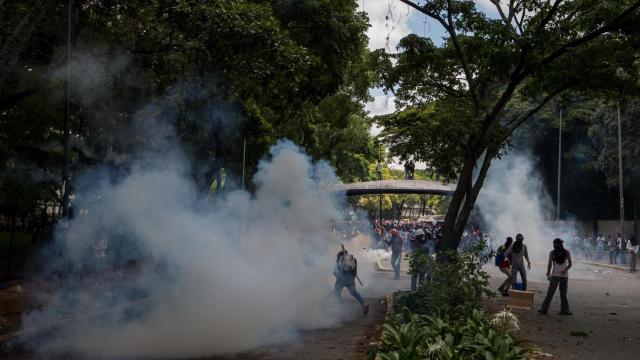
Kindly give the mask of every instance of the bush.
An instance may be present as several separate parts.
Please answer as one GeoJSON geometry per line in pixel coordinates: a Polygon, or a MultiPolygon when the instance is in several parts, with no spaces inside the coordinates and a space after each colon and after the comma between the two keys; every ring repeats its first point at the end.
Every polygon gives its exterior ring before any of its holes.
{"type": "MultiPolygon", "coordinates": [[[[461,253],[452,252],[445,255],[446,262],[428,261],[429,274],[417,292],[397,295],[397,307],[403,310],[385,322],[377,355],[382,360],[440,359],[490,359],[501,360],[524,359],[527,352],[514,337],[519,328],[518,320],[511,312],[503,311],[487,320],[482,311],[482,295],[491,296],[492,292],[488,290],[488,274],[482,271],[479,259],[484,245],[479,244],[469,251],[461,253]]],[[[412,271],[427,264],[424,259],[417,259],[412,265],[412,271]]]]}
{"type": "Polygon", "coordinates": [[[498,328],[494,322],[487,321],[482,312],[477,310],[473,314],[466,322],[458,321],[445,317],[413,314],[409,309],[404,308],[401,315],[388,320],[383,326],[381,341],[378,351],[379,358],[383,360],[442,359],[477,359],[508,360],[525,359],[527,350],[521,347],[507,327],[498,328]]]}
{"type": "MultiPolygon", "coordinates": [[[[442,314],[455,319],[470,317],[474,311],[482,308],[482,295],[489,296],[494,294],[488,290],[488,283],[489,275],[480,268],[479,255],[483,250],[485,244],[479,243],[468,251],[460,253],[450,252],[443,254],[448,261],[430,261],[428,266],[429,272],[425,280],[415,293],[400,294],[397,300],[398,308],[408,307],[414,313],[427,315],[442,314]]],[[[425,261],[419,260],[420,265],[425,261]]]]}

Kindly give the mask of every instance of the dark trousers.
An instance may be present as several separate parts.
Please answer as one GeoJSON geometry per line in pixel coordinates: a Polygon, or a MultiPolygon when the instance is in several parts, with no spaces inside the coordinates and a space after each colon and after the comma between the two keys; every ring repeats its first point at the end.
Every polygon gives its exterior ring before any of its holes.
{"type": "Polygon", "coordinates": [[[633,252],[630,251],[629,254],[629,258],[630,272],[635,272],[636,270],[636,265],[637,255],[633,252]]]}
{"type": "Polygon", "coordinates": [[[426,276],[426,272],[419,272],[417,273],[412,273],[411,276],[411,290],[413,291],[417,290],[418,285],[421,284],[424,280],[426,276]]]}
{"type": "Polygon", "coordinates": [[[626,251],[623,249],[618,249],[617,252],[619,259],[619,263],[623,265],[627,264],[626,263],[626,260],[627,256],[626,251]]]}
{"type": "Polygon", "coordinates": [[[398,279],[400,276],[401,262],[402,252],[400,251],[394,252],[396,251],[393,251],[391,257],[391,264],[395,274],[395,278],[398,279]]]}
{"type": "Polygon", "coordinates": [[[350,294],[362,305],[364,305],[364,301],[360,294],[357,292],[355,284],[355,277],[353,278],[341,277],[337,277],[334,287],[335,296],[342,302],[341,295],[342,288],[346,287],[350,294]]]}
{"type": "Polygon", "coordinates": [[[546,313],[548,310],[552,299],[559,284],[560,289],[561,307],[561,313],[569,312],[569,305],[567,300],[568,282],[568,277],[552,276],[548,288],[546,297],[541,307],[541,311],[546,313]]]}
{"type": "Polygon", "coordinates": [[[610,260],[610,264],[617,264],[617,258],[616,260],[617,254],[617,250],[610,250],[609,254],[610,260]]]}

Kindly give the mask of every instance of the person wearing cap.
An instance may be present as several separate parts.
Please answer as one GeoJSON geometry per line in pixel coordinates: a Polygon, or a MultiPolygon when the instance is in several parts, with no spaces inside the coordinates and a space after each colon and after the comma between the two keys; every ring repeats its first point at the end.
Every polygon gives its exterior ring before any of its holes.
{"type": "Polygon", "coordinates": [[[392,252],[391,259],[391,264],[394,271],[395,275],[394,279],[398,280],[400,277],[400,272],[401,258],[403,246],[403,242],[401,237],[400,237],[396,228],[391,228],[391,237],[385,241],[387,245],[391,247],[392,252]]]}
{"type": "Polygon", "coordinates": [[[550,252],[548,261],[547,272],[546,274],[550,281],[545,299],[541,307],[538,312],[542,314],[547,314],[551,301],[555,293],[558,284],[560,288],[561,308],[560,315],[573,315],[569,310],[569,306],[567,298],[568,284],[568,271],[572,266],[572,262],[570,252],[563,247],[563,240],[557,238],[553,240],[553,245],[554,249],[550,252]]]}
{"type": "Polygon", "coordinates": [[[422,229],[418,229],[415,233],[415,236],[412,240],[412,255],[414,258],[413,264],[418,268],[412,269],[411,276],[411,290],[416,292],[418,284],[422,283],[426,276],[427,265],[418,260],[418,256],[423,256],[427,257],[430,256],[430,252],[427,243],[426,239],[427,235],[422,229]]]}

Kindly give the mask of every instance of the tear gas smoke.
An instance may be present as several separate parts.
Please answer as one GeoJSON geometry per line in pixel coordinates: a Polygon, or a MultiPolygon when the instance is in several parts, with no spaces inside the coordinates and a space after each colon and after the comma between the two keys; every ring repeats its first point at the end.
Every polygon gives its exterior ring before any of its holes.
{"type": "Polygon", "coordinates": [[[326,280],[332,269],[339,243],[331,242],[328,223],[341,217],[334,198],[323,192],[323,184],[336,181],[333,171],[325,162],[313,163],[298,147],[287,141],[281,141],[270,150],[271,159],[261,161],[254,179],[258,189],[254,196],[239,190],[203,205],[184,165],[188,163],[179,151],[172,150],[160,155],[139,156],[129,175],[115,183],[99,172],[86,176],[85,186],[79,189],[75,206],[80,210],[67,229],[60,230],[57,243],[63,245],[60,254],[50,260],[48,272],[64,273],[64,285],[44,308],[25,317],[22,328],[27,329],[57,324],[55,335],[31,344],[41,352],[72,351],[93,358],[185,357],[239,352],[295,335],[295,330],[329,326],[340,320],[342,310],[333,297],[326,280]],[[117,271],[115,265],[127,262],[134,257],[140,265],[129,273],[117,271]]]}
{"type": "Polygon", "coordinates": [[[523,154],[508,154],[502,158],[493,161],[489,171],[482,191],[479,196],[477,204],[486,227],[495,230],[497,238],[493,240],[493,247],[503,244],[507,236],[515,237],[519,233],[523,234],[530,258],[534,262],[546,263],[548,253],[552,248],[552,240],[556,237],[560,237],[567,241],[567,236],[571,234],[571,230],[563,229],[551,222],[555,208],[539,174],[535,169],[534,161],[528,156],[523,154]]]}

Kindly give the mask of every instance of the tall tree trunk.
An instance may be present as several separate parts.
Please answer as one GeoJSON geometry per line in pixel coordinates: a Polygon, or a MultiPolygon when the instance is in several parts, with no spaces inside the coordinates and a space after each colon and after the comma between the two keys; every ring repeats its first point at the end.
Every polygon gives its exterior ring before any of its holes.
{"type": "Polygon", "coordinates": [[[488,149],[485,153],[482,163],[474,183],[474,171],[478,159],[473,156],[468,156],[464,163],[461,174],[453,194],[451,202],[446,214],[443,229],[443,237],[441,247],[444,250],[456,250],[468,219],[474,206],[487,174],[492,159],[495,152],[488,149]]]}
{"type": "Polygon", "coordinates": [[[451,201],[446,213],[443,228],[443,238],[439,249],[446,250],[456,250],[461,236],[455,233],[456,227],[456,221],[464,200],[471,187],[471,184],[473,176],[473,170],[475,166],[475,159],[467,158],[464,162],[460,176],[453,194],[452,193],[451,201]]]}

